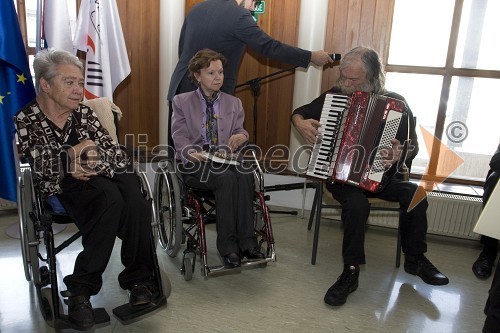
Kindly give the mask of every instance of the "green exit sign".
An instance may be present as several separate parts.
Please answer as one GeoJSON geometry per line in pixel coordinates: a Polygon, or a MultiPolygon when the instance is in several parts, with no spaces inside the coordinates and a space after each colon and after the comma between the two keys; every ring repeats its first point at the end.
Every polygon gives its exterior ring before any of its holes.
{"type": "Polygon", "coordinates": [[[261,2],[256,2],[254,13],[257,14],[261,14],[265,13],[265,1],[259,1],[261,2]]]}
{"type": "Polygon", "coordinates": [[[265,12],[265,1],[259,1],[261,2],[256,2],[253,13],[252,13],[253,18],[257,23],[258,15],[260,14],[264,14],[265,12]]]}

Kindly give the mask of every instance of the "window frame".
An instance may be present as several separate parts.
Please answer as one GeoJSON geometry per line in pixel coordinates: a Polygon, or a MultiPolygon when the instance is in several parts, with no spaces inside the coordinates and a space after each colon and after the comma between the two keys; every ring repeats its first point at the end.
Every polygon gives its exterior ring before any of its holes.
{"type": "MultiPolygon", "coordinates": [[[[438,139],[442,141],[443,137],[448,102],[449,102],[451,84],[453,77],[487,78],[500,79],[500,71],[494,70],[459,68],[454,67],[454,63],[459,34],[460,24],[464,2],[464,0],[455,0],[454,11],[452,18],[451,27],[446,60],[444,67],[411,66],[409,65],[393,65],[388,63],[388,52],[386,52],[385,61],[386,64],[385,69],[387,73],[391,72],[409,74],[416,74],[439,75],[443,77],[439,104],[434,135],[438,139]]],[[[443,177],[437,177],[436,174],[440,151],[440,145],[433,145],[429,158],[429,163],[426,176],[425,174],[426,179],[440,181],[443,177]]],[[[478,181],[470,179],[448,177],[446,182],[468,185],[483,185],[485,181],[478,181]]],[[[411,173],[412,178],[421,179],[423,175],[411,173]]],[[[391,39],[386,49],[389,50],[391,39]]],[[[391,32],[393,27],[391,22],[390,28],[391,32]]]]}
{"type": "Polygon", "coordinates": [[[17,10],[17,14],[20,28],[26,52],[28,57],[31,55],[35,56],[36,52],[36,48],[34,47],[29,47],[28,44],[27,29],[26,16],[26,12],[25,1],[23,0],[16,0],[17,10]]]}

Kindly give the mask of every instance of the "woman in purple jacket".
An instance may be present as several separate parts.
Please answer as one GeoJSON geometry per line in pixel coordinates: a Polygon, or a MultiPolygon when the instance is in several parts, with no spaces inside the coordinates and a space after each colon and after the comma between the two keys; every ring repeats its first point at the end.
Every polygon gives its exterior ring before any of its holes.
{"type": "Polygon", "coordinates": [[[241,255],[249,259],[262,259],[266,256],[258,248],[253,226],[253,174],[239,165],[219,164],[207,159],[206,151],[222,151],[226,153],[234,153],[241,149],[248,141],[248,132],[243,128],[244,112],[241,101],[235,97],[220,91],[224,78],[223,66],[227,62],[223,55],[209,49],[203,49],[196,53],[189,63],[190,78],[198,86],[197,90],[177,95],[173,98],[172,137],[176,152],[176,159],[180,161],[180,170],[187,186],[214,191],[216,203],[217,247],[226,267],[237,267],[241,265],[241,255]]]}

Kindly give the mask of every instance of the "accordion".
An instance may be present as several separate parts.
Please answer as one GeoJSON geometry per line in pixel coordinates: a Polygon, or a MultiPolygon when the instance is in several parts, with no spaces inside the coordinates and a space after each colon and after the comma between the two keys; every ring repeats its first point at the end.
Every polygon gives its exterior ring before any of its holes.
{"type": "Polygon", "coordinates": [[[385,96],[364,92],[356,91],[350,96],[328,93],[325,98],[320,120],[319,134],[316,142],[313,147],[307,169],[306,175],[331,181],[349,184],[371,192],[378,191],[382,183],[385,170],[380,152],[383,148],[392,148],[391,140],[395,138],[400,126],[401,122],[407,119],[406,105],[403,101],[385,96]]]}

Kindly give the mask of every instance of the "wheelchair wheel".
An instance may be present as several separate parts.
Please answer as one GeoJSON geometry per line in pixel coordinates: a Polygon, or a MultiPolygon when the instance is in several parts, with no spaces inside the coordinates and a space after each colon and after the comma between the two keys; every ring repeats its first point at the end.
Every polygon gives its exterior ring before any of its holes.
{"type": "Polygon", "coordinates": [[[170,257],[175,257],[180,249],[183,231],[180,187],[176,176],[174,167],[171,161],[167,161],[165,165],[161,166],[157,171],[155,179],[155,204],[156,210],[160,244],[170,257]]]}
{"type": "Polygon", "coordinates": [[[52,295],[52,290],[49,286],[48,288],[41,288],[39,295],[39,299],[40,309],[42,313],[44,319],[50,327],[55,327],[57,318],[54,312],[55,306],[57,306],[59,310],[59,314],[61,314],[63,310],[61,301],[58,297],[54,302],[52,295]]]}
{"type": "Polygon", "coordinates": [[[155,245],[158,241],[158,226],[156,209],[153,196],[153,193],[145,171],[140,167],[139,163],[135,162],[134,169],[138,177],[140,184],[142,193],[144,197],[151,205],[151,216],[152,220],[151,223],[152,231],[152,235],[155,245]]]}
{"type": "Polygon", "coordinates": [[[19,224],[20,231],[21,249],[26,280],[29,281],[33,280],[36,284],[38,281],[39,271],[38,250],[39,240],[36,233],[34,221],[32,221],[29,214],[31,213],[37,215],[38,213],[35,200],[36,200],[30,168],[25,168],[22,172],[18,180],[18,189],[17,193],[19,224]]]}
{"type": "Polygon", "coordinates": [[[182,270],[184,277],[185,281],[189,281],[192,279],[193,271],[192,265],[193,267],[192,260],[195,260],[188,257],[184,257],[183,262],[182,270]]]}

